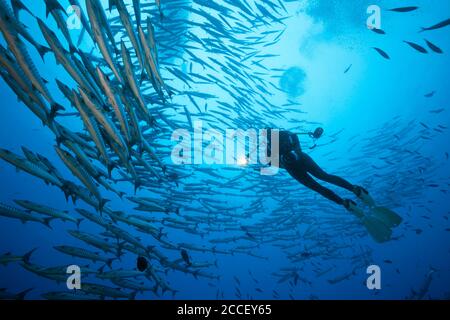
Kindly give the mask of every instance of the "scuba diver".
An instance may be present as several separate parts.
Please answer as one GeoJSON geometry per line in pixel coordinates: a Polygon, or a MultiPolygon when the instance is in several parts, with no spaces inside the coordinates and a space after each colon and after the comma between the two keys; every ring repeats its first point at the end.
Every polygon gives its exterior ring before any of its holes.
{"type": "MultiPolygon", "coordinates": [[[[310,156],[303,152],[298,138],[297,134],[287,131],[279,130],[279,167],[286,170],[293,178],[303,185],[339,205],[344,207],[350,212],[360,219],[370,235],[378,242],[384,242],[390,240],[392,232],[391,228],[398,226],[401,222],[402,218],[392,211],[386,208],[377,206],[367,190],[360,186],[354,185],[339,176],[329,174],[322,169],[310,156]],[[349,199],[344,199],[331,190],[318,183],[313,177],[345,189],[353,193],[367,206],[371,209],[371,214],[365,214],[363,210],[357,206],[355,202],[349,199]]],[[[315,140],[319,139],[325,131],[321,128],[317,128],[314,132],[305,133],[315,140]]],[[[267,154],[270,158],[271,146],[271,138],[272,129],[267,129],[267,154]]]]}

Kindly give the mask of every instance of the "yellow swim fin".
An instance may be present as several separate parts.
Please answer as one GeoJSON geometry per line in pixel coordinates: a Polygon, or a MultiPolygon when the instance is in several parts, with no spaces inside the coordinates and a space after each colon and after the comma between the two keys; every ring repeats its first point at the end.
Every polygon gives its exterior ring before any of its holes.
{"type": "Polygon", "coordinates": [[[356,203],[350,200],[345,200],[344,205],[347,209],[350,212],[360,219],[360,220],[367,230],[370,235],[376,242],[381,243],[385,242],[390,240],[392,233],[391,226],[399,225],[393,222],[393,220],[398,221],[398,219],[395,220],[393,215],[387,211],[391,211],[381,207],[373,209],[373,213],[370,215],[365,215],[363,210],[356,205],[356,203]]]}
{"type": "Polygon", "coordinates": [[[392,233],[391,229],[385,224],[380,220],[374,216],[365,216],[361,219],[363,224],[366,228],[368,232],[375,241],[379,243],[382,243],[390,240],[392,233]]]}
{"type": "Polygon", "coordinates": [[[372,213],[376,218],[380,220],[387,226],[391,228],[396,227],[400,225],[403,219],[397,214],[391,210],[387,208],[383,207],[376,207],[372,209],[372,213]]]}

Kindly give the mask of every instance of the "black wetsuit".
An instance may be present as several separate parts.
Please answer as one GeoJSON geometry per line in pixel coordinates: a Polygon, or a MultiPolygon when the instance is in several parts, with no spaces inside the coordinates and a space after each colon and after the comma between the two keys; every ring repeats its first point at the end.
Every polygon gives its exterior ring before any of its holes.
{"type": "MultiPolygon", "coordinates": [[[[311,177],[311,175],[318,179],[346,189],[354,193],[354,186],[344,179],[335,175],[330,175],[320,168],[311,157],[302,151],[299,140],[296,134],[286,131],[279,131],[279,143],[280,167],[286,169],[290,175],[303,185],[317,192],[328,199],[340,205],[344,205],[344,200],[331,190],[323,186],[311,177]]],[[[269,144],[269,155],[270,153],[270,142],[269,144]]]]}

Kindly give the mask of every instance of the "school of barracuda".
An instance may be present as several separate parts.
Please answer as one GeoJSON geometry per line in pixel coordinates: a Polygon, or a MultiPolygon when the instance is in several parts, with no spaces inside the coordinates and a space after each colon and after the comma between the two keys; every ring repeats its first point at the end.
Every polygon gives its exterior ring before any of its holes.
{"type": "MultiPolygon", "coordinates": [[[[270,103],[271,92],[281,90],[272,82],[286,70],[265,67],[265,60],[274,57],[264,53],[264,49],[276,43],[286,30],[283,21],[290,15],[281,0],[223,0],[221,4],[205,0],[138,1],[109,0],[109,8],[104,8],[99,0],[86,1],[83,7],[78,0],[61,1],[45,0],[47,16],[34,18],[46,42],[39,44],[20,21],[21,15],[35,15],[19,0],[0,0],[0,28],[8,47],[0,47],[0,74],[18,97],[55,136],[55,152],[73,176],[64,176],[46,156],[22,146],[23,155],[0,149],[0,157],[20,170],[41,180],[50,188],[61,189],[60,195],[80,207],[70,211],[22,199],[0,204],[0,216],[38,223],[50,228],[54,218],[74,225],[68,234],[79,240],[80,246],[57,245],[54,249],[63,254],[94,263],[81,268],[82,272],[96,278],[92,283],[83,283],[83,291],[43,293],[45,299],[65,299],[134,298],[137,293],[150,292],[156,296],[175,295],[178,287],[166,280],[167,272],[178,272],[214,283],[220,281],[220,266],[216,259],[204,261],[201,256],[249,255],[257,259],[269,259],[258,252],[262,246],[276,246],[290,261],[290,265],[272,273],[279,283],[289,283],[289,296],[297,285],[311,285],[311,281],[301,276],[300,270],[309,269],[332,284],[348,279],[370,262],[371,248],[357,244],[367,234],[358,221],[330,206],[286,175],[263,176],[251,168],[234,167],[218,168],[170,165],[171,132],[178,128],[192,129],[194,120],[202,119],[208,128],[262,128],[282,122],[297,130],[312,125],[299,103],[290,100],[279,106],[270,103]],[[47,62],[51,55],[72,79],[70,84],[57,79],[43,80],[29,53],[35,49],[47,62]],[[72,39],[66,24],[65,6],[70,4],[82,8],[80,15],[83,30],[79,40],[72,39]],[[151,263],[145,272],[121,269],[120,257],[126,254],[146,257],[151,263]],[[350,268],[347,274],[336,274],[333,270],[335,259],[348,259],[350,268]],[[55,82],[66,100],[56,101],[47,88],[48,82],[55,82]],[[193,242],[178,243],[171,240],[172,232],[189,234],[193,242]],[[101,234],[84,232],[85,226],[93,224],[103,229],[101,234]],[[132,210],[115,210],[114,201],[125,201],[132,210]],[[64,124],[67,120],[80,123],[82,129],[75,131],[64,124]],[[48,27],[50,19],[57,24],[57,29],[48,27]],[[286,113],[298,115],[296,119],[285,118],[286,113]],[[95,47],[85,48],[88,41],[95,43],[95,47]],[[269,203],[276,208],[269,211],[265,209],[269,203]],[[262,107],[261,112],[255,112],[254,105],[262,107]],[[184,18],[187,11],[194,19],[184,18]]],[[[398,117],[387,122],[383,129],[350,139],[349,148],[338,153],[359,154],[340,172],[351,179],[369,178],[361,182],[392,208],[399,207],[406,202],[419,205],[422,190],[429,186],[448,192],[448,176],[437,182],[432,174],[446,158],[434,159],[421,154],[421,146],[448,130],[444,124],[434,127],[418,122],[405,123],[398,117]],[[383,186],[377,185],[371,162],[379,160],[378,172],[382,171],[383,186]]],[[[0,258],[0,264],[17,263],[26,270],[49,280],[63,283],[67,280],[66,267],[33,264],[34,247],[25,255],[3,254],[0,258]]],[[[341,131],[327,135],[319,147],[338,141],[341,131]]],[[[236,277],[236,298],[251,298],[255,293],[241,291],[236,277]]],[[[333,161],[338,152],[323,153],[321,148],[316,149],[325,161],[333,161]]],[[[17,294],[1,292],[2,297],[21,299],[28,291],[17,294]]],[[[414,230],[415,226],[405,222],[397,237],[407,230],[414,230]]],[[[216,298],[221,298],[224,294],[218,285],[216,298]]],[[[274,290],[272,296],[278,299],[279,293],[274,290]]]]}

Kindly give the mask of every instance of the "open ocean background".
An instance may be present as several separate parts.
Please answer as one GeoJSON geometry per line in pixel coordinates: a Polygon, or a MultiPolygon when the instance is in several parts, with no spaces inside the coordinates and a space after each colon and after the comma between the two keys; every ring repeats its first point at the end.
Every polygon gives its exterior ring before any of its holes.
{"type": "MultiPolygon", "coordinates": [[[[419,34],[420,27],[429,26],[449,18],[450,0],[412,0],[406,4],[421,7],[416,12],[400,13],[385,10],[406,5],[404,1],[318,1],[283,1],[290,16],[284,20],[284,33],[273,45],[263,48],[261,54],[272,55],[261,59],[273,84],[287,92],[270,88],[270,103],[280,106],[294,100],[302,105],[290,107],[299,109],[305,113],[287,111],[275,125],[288,130],[300,126],[308,132],[320,125],[326,131],[315,149],[307,150],[313,144],[309,138],[299,136],[303,147],[327,172],[339,175],[367,188],[376,201],[394,210],[404,218],[403,224],[394,230],[393,241],[377,245],[368,235],[351,237],[332,230],[345,230],[347,223],[355,223],[353,217],[343,209],[320,197],[289,178],[286,171],[261,180],[259,185],[244,192],[238,192],[259,182],[242,178],[232,187],[213,186],[206,194],[241,213],[258,197],[263,197],[263,205],[241,224],[253,225],[270,218],[274,213],[288,211],[279,200],[285,197],[299,205],[291,209],[301,219],[289,227],[298,238],[289,238],[282,249],[275,239],[284,237],[274,228],[264,233],[266,240],[250,251],[262,259],[239,253],[228,255],[188,251],[193,260],[218,262],[204,270],[220,276],[220,280],[209,280],[170,270],[160,273],[177,292],[175,299],[216,299],[218,295],[226,299],[237,299],[237,287],[242,299],[403,299],[417,297],[411,292],[424,290],[422,299],[450,299],[450,173],[449,146],[450,56],[449,27],[419,34]],[[388,34],[380,35],[368,30],[365,24],[367,6],[377,3],[382,9],[382,28],[388,34]],[[371,291],[366,288],[366,267],[371,264],[380,265],[382,273],[382,289],[371,291]],[[421,54],[402,41],[411,41],[426,47],[424,38],[439,46],[444,54],[421,54]],[[264,193],[288,183],[288,193],[276,199],[264,193]],[[298,271],[299,281],[280,281],[285,268],[298,271]],[[312,257],[293,261],[287,256],[297,251],[314,252],[312,257]],[[382,58],[372,47],[381,48],[389,54],[390,60],[382,58]],[[304,233],[309,224],[315,226],[307,238],[304,233]],[[426,280],[431,270],[436,270],[429,285],[426,280]],[[415,156],[408,156],[400,150],[410,150],[415,156]],[[319,277],[317,269],[328,271],[319,277]],[[271,74],[272,69],[288,70],[271,74]],[[428,99],[425,95],[434,91],[434,95],[428,99]]],[[[36,247],[31,262],[47,266],[78,264],[98,269],[101,265],[64,255],[51,248],[58,245],[88,246],[66,233],[76,225],[54,220],[51,230],[42,225],[0,217],[0,254],[10,252],[18,256],[36,247]]],[[[21,145],[48,157],[66,177],[71,175],[55,153],[53,135],[18,99],[4,82],[0,80],[0,147],[21,154],[21,145]]],[[[71,212],[77,207],[90,209],[82,203],[67,203],[61,191],[0,161],[0,202],[14,206],[13,199],[26,199],[71,212]]],[[[41,278],[25,270],[16,262],[0,268],[0,287],[15,293],[33,287],[27,299],[40,299],[43,292],[67,290],[65,284],[41,278]]],[[[44,64],[34,49],[28,46],[33,59],[57,101],[64,101],[53,80],[57,78],[68,85],[74,83],[55,61],[52,54],[46,55],[44,64]]],[[[203,236],[167,229],[170,242],[212,246],[207,240],[238,236],[238,231],[223,231],[203,236]]],[[[21,20],[39,43],[46,43],[35,21],[29,14],[21,11],[21,20]]],[[[164,56],[164,48],[159,48],[162,56],[182,70],[188,70],[190,55],[164,56]]],[[[113,269],[134,269],[136,256],[126,253],[121,260],[113,262],[113,269]]],[[[132,212],[131,204],[106,193],[112,209],[132,212]]],[[[36,16],[45,17],[44,0],[24,2],[36,16]]],[[[215,165],[215,172],[227,182],[237,173],[215,165]]],[[[170,293],[158,296],[148,292],[136,295],[138,299],[173,299],[170,293]]],[[[229,101],[213,88],[204,85],[191,89],[214,94],[225,103],[229,101]]],[[[209,185],[199,175],[193,175],[181,180],[186,183],[209,185]]],[[[100,228],[83,221],[80,227],[83,232],[100,233],[100,228]]],[[[70,128],[80,128],[80,119],[69,118],[61,120],[70,128]]],[[[189,99],[174,95],[173,100],[194,110],[189,99]]],[[[224,249],[248,243],[239,240],[235,243],[216,244],[224,249]]],[[[149,236],[124,226],[126,230],[145,241],[149,236]]],[[[196,194],[181,185],[178,190],[195,198],[196,194]]],[[[180,90],[187,89],[183,83],[174,81],[170,85],[180,90]]],[[[180,215],[196,215],[195,210],[184,210],[181,204],[180,215]]],[[[189,21],[196,21],[196,16],[179,12],[189,21]]],[[[86,39],[82,45],[88,52],[93,45],[86,39]]],[[[263,114],[264,106],[256,105],[253,112],[263,114]]],[[[132,187],[124,184],[121,189],[132,195],[132,187]]],[[[177,251],[168,253],[174,260],[180,258],[177,251]]],[[[172,0],[165,0],[162,9],[170,7],[172,0]]],[[[199,53],[200,60],[215,53],[199,53]]],[[[73,39],[78,39],[79,30],[72,30],[73,39]]],[[[139,190],[137,196],[147,196],[146,190],[139,190]]],[[[170,167],[170,158],[167,153],[164,162],[170,167]]],[[[56,30],[53,20],[48,18],[49,25],[56,30]]],[[[339,194],[349,197],[346,191],[336,190],[339,194]]],[[[186,201],[186,206],[195,206],[194,201],[186,201]]],[[[215,55],[218,60],[225,59],[219,54],[215,55]]],[[[230,210],[220,216],[225,219],[230,210]]],[[[196,121],[202,117],[193,115],[196,121]]],[[[223,129],[230,127],[224,122],[223,129]]]]}

